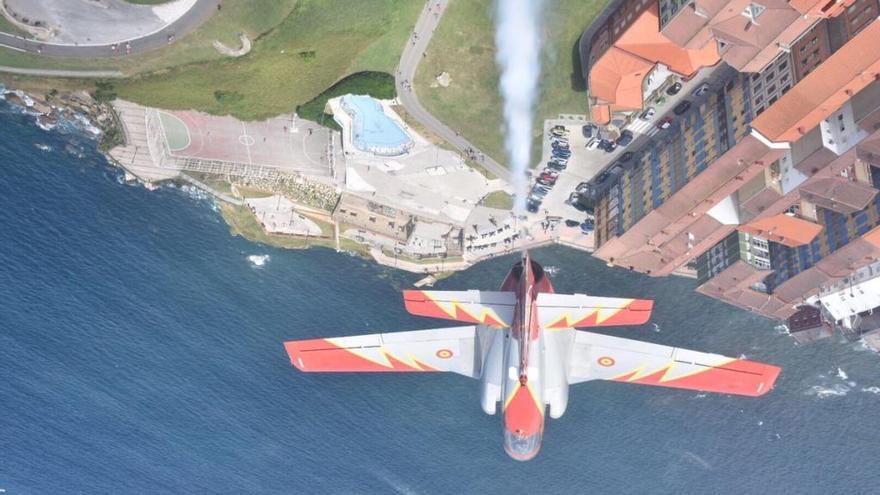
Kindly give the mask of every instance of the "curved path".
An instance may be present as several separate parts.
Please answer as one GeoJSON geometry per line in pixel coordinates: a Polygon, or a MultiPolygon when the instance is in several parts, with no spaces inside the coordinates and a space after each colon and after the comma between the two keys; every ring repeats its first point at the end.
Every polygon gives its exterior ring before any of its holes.
{"type": "MultiPolygon", "coordinates": [[[[117,43],[118,47],[116,51],[112,49],[113,44],[82,45],[56,44],[28,39],[22,37],[0,32],[0,47],[10,48],[15,50],[58,57],[73,58],[109,58],[126,56],[125,42],[117,43]]],[[[221,0],[196,0],[195,4],[177,20],[158,31],[136,39],[128,40],[131,46],[131,54],[141,53],[167,46],[169,35],[180,38],[197,28],[217,11],[221,0]]]]}
{"type": "Polygon", "coordinates": [[[435,0],[427,3],[415,25],[415,35],[408,40],[399,63],[396,80],[396,89],[399,100],[409,114],[427,128],[463,152],[470,150],[479,155],[477,161],[493,174],[505,181],[510,182],[511,178],[511,171],[501,165],[428,112],[420,103],[412,85],[418,65],[442,16],[446,9],[449,0],[435,0]]]}

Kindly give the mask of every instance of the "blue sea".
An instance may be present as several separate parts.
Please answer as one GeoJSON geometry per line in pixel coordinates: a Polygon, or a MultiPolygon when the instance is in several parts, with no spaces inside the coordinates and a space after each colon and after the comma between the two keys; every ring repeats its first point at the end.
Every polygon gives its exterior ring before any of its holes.
{"type": "MultiPolygon", "coordinates": [[[[80,136],[38,130],[26,116],[0,110],[0,490],[8,494],[128,494],[179,493],[400,494],[573,493],[846,494],[879,493],[880,355],[835,339],[800,348],[771,322],[694,293],[695,281],[678,278],[654,279],[607,267],[583,253],[557,247],[534,252],[536,260],[558,269],[552,280],[558,291],[656,298],[654,325],[608,331],[648,341],[768,361],[784,367],[775,390],[759,400],[605,382],[575,385],[565,417],[547,422],[543,451],[530,463],[513,462],[502,450],[500,419],[480,412],[478,383],[456,375],[308,375],[291,368],[281,343],[287,339],[424,328],[446,324],[406,315],[399,292],[419,278],[329,250],[283,251],[232,237],[210,198],[169,186],[153,192],[120,183],[119,174],[80,136]]],[[[514,259],[509,257],[486,262],[441,282],[437,288],[496,289],[514,259]]]]}

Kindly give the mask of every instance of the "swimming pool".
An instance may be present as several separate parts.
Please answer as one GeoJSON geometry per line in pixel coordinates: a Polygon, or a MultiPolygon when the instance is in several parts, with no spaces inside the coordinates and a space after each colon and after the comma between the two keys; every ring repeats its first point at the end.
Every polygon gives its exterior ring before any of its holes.
{"type": "Polygon", "coordinates": [[[393,119],[386,115],[380,103],[369,96],[355,95],[347,95],[341,98],[341,106],[352,119],[352,140],[357,149],[384,156],[396,156],[404,153],[413,146],[413,141],[393,119]]]}

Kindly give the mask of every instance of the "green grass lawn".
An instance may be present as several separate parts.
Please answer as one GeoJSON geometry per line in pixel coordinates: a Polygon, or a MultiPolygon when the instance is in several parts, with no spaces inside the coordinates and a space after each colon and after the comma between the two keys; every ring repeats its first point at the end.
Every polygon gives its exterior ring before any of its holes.
{"type": "Polygon", "coordinates": [[[511,210],[513,207],[513,196],[506,192],[502,191],[494,191],[483,198],[481,202],[483,206],[505,210],[511,210]]]}
{"type": "Polygon", "coordinates": [[[0,14],[0,32],[9,34],[22,36],[29,37],[29,34],[22,29],[17,26],[10,21],[4,16],[0,14]]]}
{"type": "Polygon", "coordinates": [[[230,114],[246,120],[255,120],[294,111],[297,105],[307,102],[347,75],[355,72],[374,71],[392,72],[421,7],[417,0],[360,0],[355,8],[345,0],[300,0],[294,10],[279,26],[256,42],[251,53],[243,57],[181,67],[135,79],[115,85],[120,96],[147,105],[173,109],[194,108],[216,114],[230,114]]]}
{"type": "MultiPolygon", "coordinates": [[[[429,111],[501,163],[507,162],[503,147],[501,98],[498,89],[498,71],[495,61],[493,0],[452,0],[428,48],[427,56],[420,65],[415,81],[418,97],[429,111]],[[451,77],[451,86],[432,88],[436,75],[445,70],[451,77]]],[[[563,113],[588,113],[584,84],[579,75],[576,46],[582,32],[605,6],[608,0],[548,0],[543,7],[542,31],[544,39],[540,93],[535,122],[535,145],[540,143],[541,121],[563,113]]],[[[536,149],[532,155],[538,157],[540,150],[536,149]]]]}

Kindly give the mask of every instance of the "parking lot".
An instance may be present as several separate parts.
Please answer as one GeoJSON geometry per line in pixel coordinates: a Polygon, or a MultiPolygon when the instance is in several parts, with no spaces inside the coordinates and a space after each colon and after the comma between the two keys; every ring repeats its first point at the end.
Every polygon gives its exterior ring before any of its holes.
{"type": "MultiPolygon", "coordinates": [[[[665,132],[656,125],[665,118],[675,119],[674,108],[684,100],[695,100],[693,92],[707,81],[711,86],[717,68],[711,68],[702,71],[694,78],[688,81],[680,81],[681,87],[674,96],[663,92],[661,101],[648,101],[647,106],[655,109],[654,114],[647,118],[636,117],[623,129],[631,132],[634,139],[626,146],[619,146],[610,153],[600,149],[586,149],[587,144],[591,140],[583,136],[582,129],[584,122],[567,120],[547,120],[544,124],[544,138],[542,142],[542,161],[534,168],[531,186],[535,186],[535,181],[552,158],[552,147],[551,130],[556,126],[563,126],[568,132],[566,138],[571,153],[565,169],[560,171],[555,183],[543,199],[537,213],[529,214],[535,221],[548,217],[561,217],[560,228],[564,231],[580,231],[579,227],[565,227],[564,220],[569,219],[583,222],[589,215],[573,207],[568,201],[579,185],[594,179],[625,153],[644,149],[655,136],[665,132]]],[[[597,132],[594,127],[593,136],[597,132]]]]}

